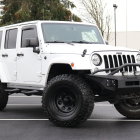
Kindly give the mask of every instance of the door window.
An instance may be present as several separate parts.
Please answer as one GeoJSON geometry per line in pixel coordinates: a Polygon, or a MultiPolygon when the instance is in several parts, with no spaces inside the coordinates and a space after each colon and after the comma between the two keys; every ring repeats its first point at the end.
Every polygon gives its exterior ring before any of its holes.
{"type": "Polygon", "coordinates": [[[15,29],[10,29],[12,30],[7,30],[6,32],[5,45],[5,49],[12,49],[16,48],[17,32],[19,30],[15,29]]]}
{"type": "Polygon", "coordinates": [[[32,27],[26,27],[26,28],[22,30],[22,40],[21,38],[22,42],[21,40],[21,46],[22,48],[26,47],[26,39],[37,38],[37,32],[35,27],[34,26],[32,27]]]}

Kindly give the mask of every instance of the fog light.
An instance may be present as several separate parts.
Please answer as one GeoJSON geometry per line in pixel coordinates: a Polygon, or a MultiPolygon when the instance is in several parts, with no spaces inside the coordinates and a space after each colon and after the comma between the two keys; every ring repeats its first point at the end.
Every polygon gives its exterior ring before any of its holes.
{"type": "Polygon", "coordinates": [[[112,80],[108,79],[106,82],[106,86],[109,87],[115,87],[116,85],[116,80],[112,80]]]}

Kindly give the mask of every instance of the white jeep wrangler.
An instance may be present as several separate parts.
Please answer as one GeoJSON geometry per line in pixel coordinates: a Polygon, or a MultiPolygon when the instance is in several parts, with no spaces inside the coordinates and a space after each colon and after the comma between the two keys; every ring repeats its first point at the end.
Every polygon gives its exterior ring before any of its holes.
{"type": "Polygon", "coordinates": [[[22,93],[26,95],[42,95],[42,105],[51,122],[58,126],[73,127],[86,121],[91,114],[94,106],[94,102],[108,101],[113,104],[120,113],[128,118],[140,118],[140,78],[139,74],[140,66],[140,53],[136,50],[134,50],[106,45],[98,29],[95,25],[71,22],[41,21],[35,21],[29,22],[2,27],[0,29],[0,81],[1,79],[0,88],[0,110],[3,110],[6,106],[8,100],[8,96],[13,93],[22,93]]]}

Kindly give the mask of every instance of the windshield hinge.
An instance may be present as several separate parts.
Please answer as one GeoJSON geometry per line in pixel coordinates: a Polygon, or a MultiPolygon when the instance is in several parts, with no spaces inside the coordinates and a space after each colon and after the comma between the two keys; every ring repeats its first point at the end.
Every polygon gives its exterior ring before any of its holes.
{"type": "Polygon", "coordinates": [[[84,53],[80,56],[84,57],[86,55],[87,51],[87,49],[84,49],[83,52],[84,53]]]}

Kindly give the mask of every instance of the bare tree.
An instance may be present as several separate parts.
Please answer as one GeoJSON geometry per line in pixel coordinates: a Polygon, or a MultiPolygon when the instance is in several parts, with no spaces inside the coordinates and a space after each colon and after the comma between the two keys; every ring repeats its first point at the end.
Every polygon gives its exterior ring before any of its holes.
{"type": "Polygon", "coordinates": [[[89,23],[90,22],[93,22],[94,21],[98,27],[100,29],[101,33],[106,40],[109,40],[111,27],[111,16],[109,15],[105,15],[106,5],[107,4],[103,4],[102,0],[82,0],[82,4],[83,4],[87,12],[92,20],[88,18],[89,23]]]}

